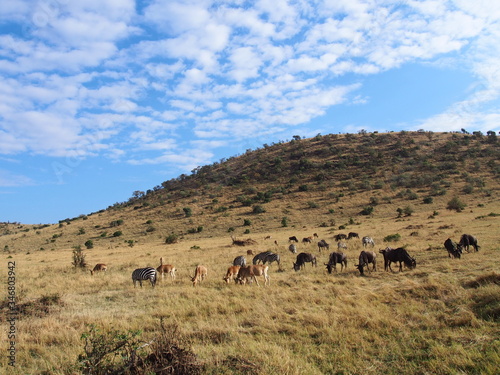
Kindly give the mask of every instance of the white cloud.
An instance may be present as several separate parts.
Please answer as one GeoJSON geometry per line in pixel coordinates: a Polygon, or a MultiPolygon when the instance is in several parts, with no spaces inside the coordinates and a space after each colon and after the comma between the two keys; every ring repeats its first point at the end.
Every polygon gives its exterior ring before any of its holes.
{"type": "Polygon", "coordinates": [[[0,187],[13,187],[26,186],[33,185],[34,181],[29,177],[10,172],[9,170],[0,169],[0,187]]]}

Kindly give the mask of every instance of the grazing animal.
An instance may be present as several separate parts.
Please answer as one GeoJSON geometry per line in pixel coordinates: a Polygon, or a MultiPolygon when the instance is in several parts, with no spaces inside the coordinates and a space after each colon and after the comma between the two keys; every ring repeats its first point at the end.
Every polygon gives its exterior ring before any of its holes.
{"type": "Polygon", "coordinates": [[[371,272],[368,266],[371,262],[373,265],[373,271],[376,271],[376,253],[372,251],[361,251],[360,255],[359,256],[359,264],[355,266],[360,271],[361,275],[364,275],[364,266],[365,268],[365,265],[369,272],[371,272]]]}
{"type": "Polygon", "coordinates": [[[347,239],[347,235],[343,234],[338,234],[334,236],[335,241],[337,241],[337,242],[342,240],[343,239],[347,239]]]}
{"type": "Polygon", "coordinates": [[[289,247],[289,251],[295,254],[296,252],[297,254],[297,248],[295,244],[290,244],[289,247]]]}
{"type": "Polygon", "coordinates": [[[271,239],[271,235],[268,235],[264,237],[264,240],[271,239]]]}
{"type": "Polygon", "coordinates": [[[463,234],[460,240],[459,245],[468,252],[469,252],[469,246],[473,246],[473,247],[476,252],[479,251],[480,246],[477,243],[477,239],[475,236],[467,234],[463,234]]]}
{"type": "Polygon", "coordinates": [[[317,233],[314,233],[313,236],[314,238],[318,238],[319,237],[317,233]]]}
{"type": "Polygon", "coordinates": [[[243,256],[237,256],[233,261],[233,265],[236,266],[246,266],[246,258],[243,256]]]}
{"type": "Polygon", "coordinates": [[[348,240],[354,238],[359,238],[359,234],[354,232],[349,232],[347,238],[348,240]]]}
{"type": "Polygon", "coordinates": [[[337,271],[336,266],[337,264],[341,264],[341,270],[342,272],[344,267],[347,268],[347,257],[344,253],[340,252],[334,252],[330,254],[328,263],[324,263],[329,273],[331,274],[333,270],[337,271]]]}
{"type": "Polygon", "coordinates": [[[247,250],[247,255],[252,256],[254,255],[253,250],[247,250]]]}
{"type": "Polygon", "coordinates": [[[134,270],[132,274],[132,278],[134,286],[135,289],[136,285],[137,280],[138,281],[140,285],[141,289],[142,287],[142,281],[145,280],[150,280],[152,287],[154,288],[156,284],[157,280],[157,271],[152,267],[148,267],[144,268],[141,268],[134,270]]]}
{"type": "Polygon", "coordinates": [[[289,238],[289,242],[294,242],[298,243],[299,241],[296,236],[292,236],[290,237],[289,238]]]}
{"type": "Polygon", "coordinates": [[[260,265],[250,265],[245,267],[241,267],[238,272],[237,276],[235,280],[237,283],[244,284],[249,280],[247,279],[254,280],[258,286],[260,286],[258,282],[257,277],[263,276],[265,280],[264,285],[270,285],[270,278],[267,272],[270,266],[258,264],[260,265]]]}
{"type": "Polygon", "coordinates": [[[371,245],[373,247],[375,246],[375,242],[374,242],[373,238],[366,236],[362,238],[362,243],[364,247],[368,247],[366,246],[371,245]]]}
{"type": "Polygon", "coordinates": [[[379,252],[383,254],[384,260],[384,267],[385,271],[390,270],[392,273],[393,271],[391,267],[391,262],[399,262],[399,272],[402,272],[402,263],[404,263],[408,268],[412,269],[416,267],[416,260],[408,254],[408,253],[404,248],[400,248],[394,249],[388,247],[385,249],[380,249],[379,252]]]}
{"type": "Polygon", "coordinates": [[[338,242],[337,245],[339,251],[343,249],[347,250],[347,244],[344,242],[338,242]]]}
{"type": "Polygon", "coordinates": [[[270,251],[265,251],[267,252],[262,252],[258,254],[253,258],[253,262],[251,262],[255,265],[259,263],[257,262],[262,262],[262,264],[266,264],[267,263],[271,264],[273,262],[277,262],[279,267],[280,263],[280,256],[277,254],[273,253],[270,251]]]}
{"type": "Polygon", "coordinates": [[[311,237],[306,237],[302,239],[302,243],[311,243],[313,242],[313,238],[311,237]]]}
{"type": "Polygon", "coordinates": [[[165,265],[164,263],[163,265],[163,258],[160,258],[160,265],[157,269],[157,271],[161,276],[163,281],[165,273],[166,274],[169,274],[171,278],[172,282],[173,280],[174,282],[176,275],[175,276],[176,269],[173,265],[169,264],[165,265]]]}
{"type": "Polygon", "coordinates": [[[98,263],[100,264],[96,264],[94,268],[90,271],[91,275],[94,275],[95,272],[105,272],[107,270],[107,266],[106,264],[98,263]]]}
{"type": "Polygon", "coordinates": [[[323,239],[319,241],[318,241],[317,245],[320,253],[322,248],[326,248],[326,250],[329,250],[329,244],[323,239]]]}
{"type": "Polygon", "coordinates": [[[295,262],[293,263],[293,267],[295,271],[299,271],[302,267],[303,268],[306,262],[311,262],[313,266],[317,266],[316,259],[316,257],[310,253],[300,253],[297,257],[295,262]]]}
{"type": "Polygon", "coordinates": [[[202,265],[198,265],[195,269],[195,275],[191,279],[192,282],[194,287],[199,283],[203,281],[207,275],[207,269],[206,267],[202,265]]]}
{"type": "Polygon", "coordinates": [[[454,258],[461,258],[462,248],[462,247],[449,238],[443,243],[445,247],[448,252],[449,257],[454,258]]]}
{"type": "Polygon", "coordinates": [[[226,276],[222,279],[227,283],[229,283],[229,281],[234,279],[236,278],[241,267],[238,265],[233,265],[235,266],[230,266],[227,271],[226,276]]]}

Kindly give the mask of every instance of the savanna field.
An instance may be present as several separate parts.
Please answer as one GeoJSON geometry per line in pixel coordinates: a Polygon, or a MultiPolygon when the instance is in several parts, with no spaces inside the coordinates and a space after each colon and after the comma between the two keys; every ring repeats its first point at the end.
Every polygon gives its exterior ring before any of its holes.
{"type": "Polygon", "coordinates": [[[2,350],[0,372],[10,374],[445,374],[498,374],[500,363],[499,179],[500,151],[495,134],[404,133],[328,135],[269,145],[199,169],[144,192],[133,192],[131,200],[50,225],[0,224],[0,247],[2,259],[2,350]],[[280,255],[282,264],[269,266],[270,285],[224,283],[223,278],[234,258],[243,254],[249,264],[253,258],[247,252],[271,251],[280,255]],[[345,240],[348,269],[328,274],[325,266],[329,253],[336,250],[335,234],[351,232],[374,238],[378,269],[361,276],[355,266],[362,248],[361,239],[345,240]],[[147,281],[135,289],[130,275],[135,268],[160,265],[160,257],[177,268],[175,282],[166,276],[153,289],[147,281]],[[417,260],[417,268],[385,272],[380,248],[403,247],[417,260]],[[15,262],[16,319],[15,326],[15,367],[9,366],[9,333],[8,262],[15,262]],[[459,259],[450,259],[443,243],[448,237],[458,242],[463,232],[477,236],[481,251],[466,253],[459,259]],[[291,268],[296,256],[288,250],[289,237],[306,238],[318,233],[312,244],[297,243],[298,252],[310,252],[318,258],[317,268],[308,263],[298,273],[291,268]],[[198,264],[207,266],[208,277],[194,288],[191,279],[198,264]],[[86,269],[72,265],[77,249],[85,255],[86,269]],[[108,264],[107,273],[89,274],[96,263],[108,264]],[[256,241],[248,246],[235,246],[231,237],[256,241]],[[330,250],[320,252],[316,244],[322,238],[330,244],[330,250]]]}

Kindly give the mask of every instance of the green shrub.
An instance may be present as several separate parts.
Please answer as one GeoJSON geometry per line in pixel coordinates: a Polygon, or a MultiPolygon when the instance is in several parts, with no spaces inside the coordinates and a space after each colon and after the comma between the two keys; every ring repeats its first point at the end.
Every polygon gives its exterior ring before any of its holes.
{"type": "Polygon", "coordinates": [[[166,237],[166,239],[165,243],[168,244],[173,244],[178,242],[178,236],[175,234],[173,233],[166,237]]]}
{"type": "Polygon", "coordinates": [[[423,201],[424,204],[432,204],[433,202],[433,198],[429,196],[429,197],[424,198],[423,201]]]}
{"type": "Polygon", "coordinates": [[[371,215],[373,213],[374,209],[374,207],[372,206],[368,206],[364,208],[363,209],[360,213],[360,214],[365,215],[371,215]]]}
{"type": "Polygon", "coordinates": [[[288,219],[287,217],[283,217],[281,221],[282,228],[283,227],[288,227],[288,219]]]}
{"type": "Polygon", "coordinates": [[[246,226],[251,226],[252,222],[251,224],[251,220],[247,219],[244,219],[244,221],[243,225],[246,226]]]}
{"type": "Polygon", "coordinates": [[[447,204],[447,209],[452,210],[459,212],[463,211],[463,209],[467,206],[457,197],[453,197],[447,204]]]}
{"type": "Polygon", "coordinates": [[[384,237],[383,241],[386,242],[395,242],[400,240],[401,238],[400,234],[392,234],[385,237],[384,237]]]}
{"type": "Polygon", "coordinates": [[[188,207],[187,207],[183,208],[183,210],[186,218],[187,217],[191,217],[192,215],[192,209],[188,207]]]}
{"type": "Polygon", "coordinates": [[[117,231],[113,233],[113,237],[117,237],[122,236],[123,232],[122,234],[122,231],[117,231]]]}
{"type": "Polygon", "coordinates": [[[267,212],[266,211],[263,206],[259,205],[255,205],[254,207],[253,205],[253,210],[251,211],[255,214],[259,214],[267,212]]]}
{"type": "Polygon", "coordinates": [[[94,245],[92,240],[87,240],[84,245],[85,245],[87,249],[91,249],[95,246],[94,245]]]}

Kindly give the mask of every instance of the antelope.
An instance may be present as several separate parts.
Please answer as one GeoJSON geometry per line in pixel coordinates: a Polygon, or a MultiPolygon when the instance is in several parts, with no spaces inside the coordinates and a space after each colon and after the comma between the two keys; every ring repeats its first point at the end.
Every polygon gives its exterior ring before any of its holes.
{"type": "Polygon", "coordinates": [[[193,286],[196,286],[197,283],[199,283],[204,280],[204,279],[207,275],[207,269],[206,267],[202,265],[198,265],[195,270],[195,274],[194,277],[191,278],[192,283],[193,281],[193,286]]]}
{"type": "Polygon", "coordinates": [[[176,269],[173,265],[169,264],[163,264],[163,259],[161,256],[160,261],[160,265],[157,269],[157,271],[162,277],[162,281],[163,279],[165,274],[169,274],[171,278],[172,281],[174,281],[176,276],[175,271],[176,273],[176,269]]]}
{"type": "Polygon", "coordinates": [[[105,272],[107,270],[107,266],[106,264],[98,263],[100,264],[96,264],[94,268],[90,271],[91,275],[94,275],[95,272],[105,272]]]}

